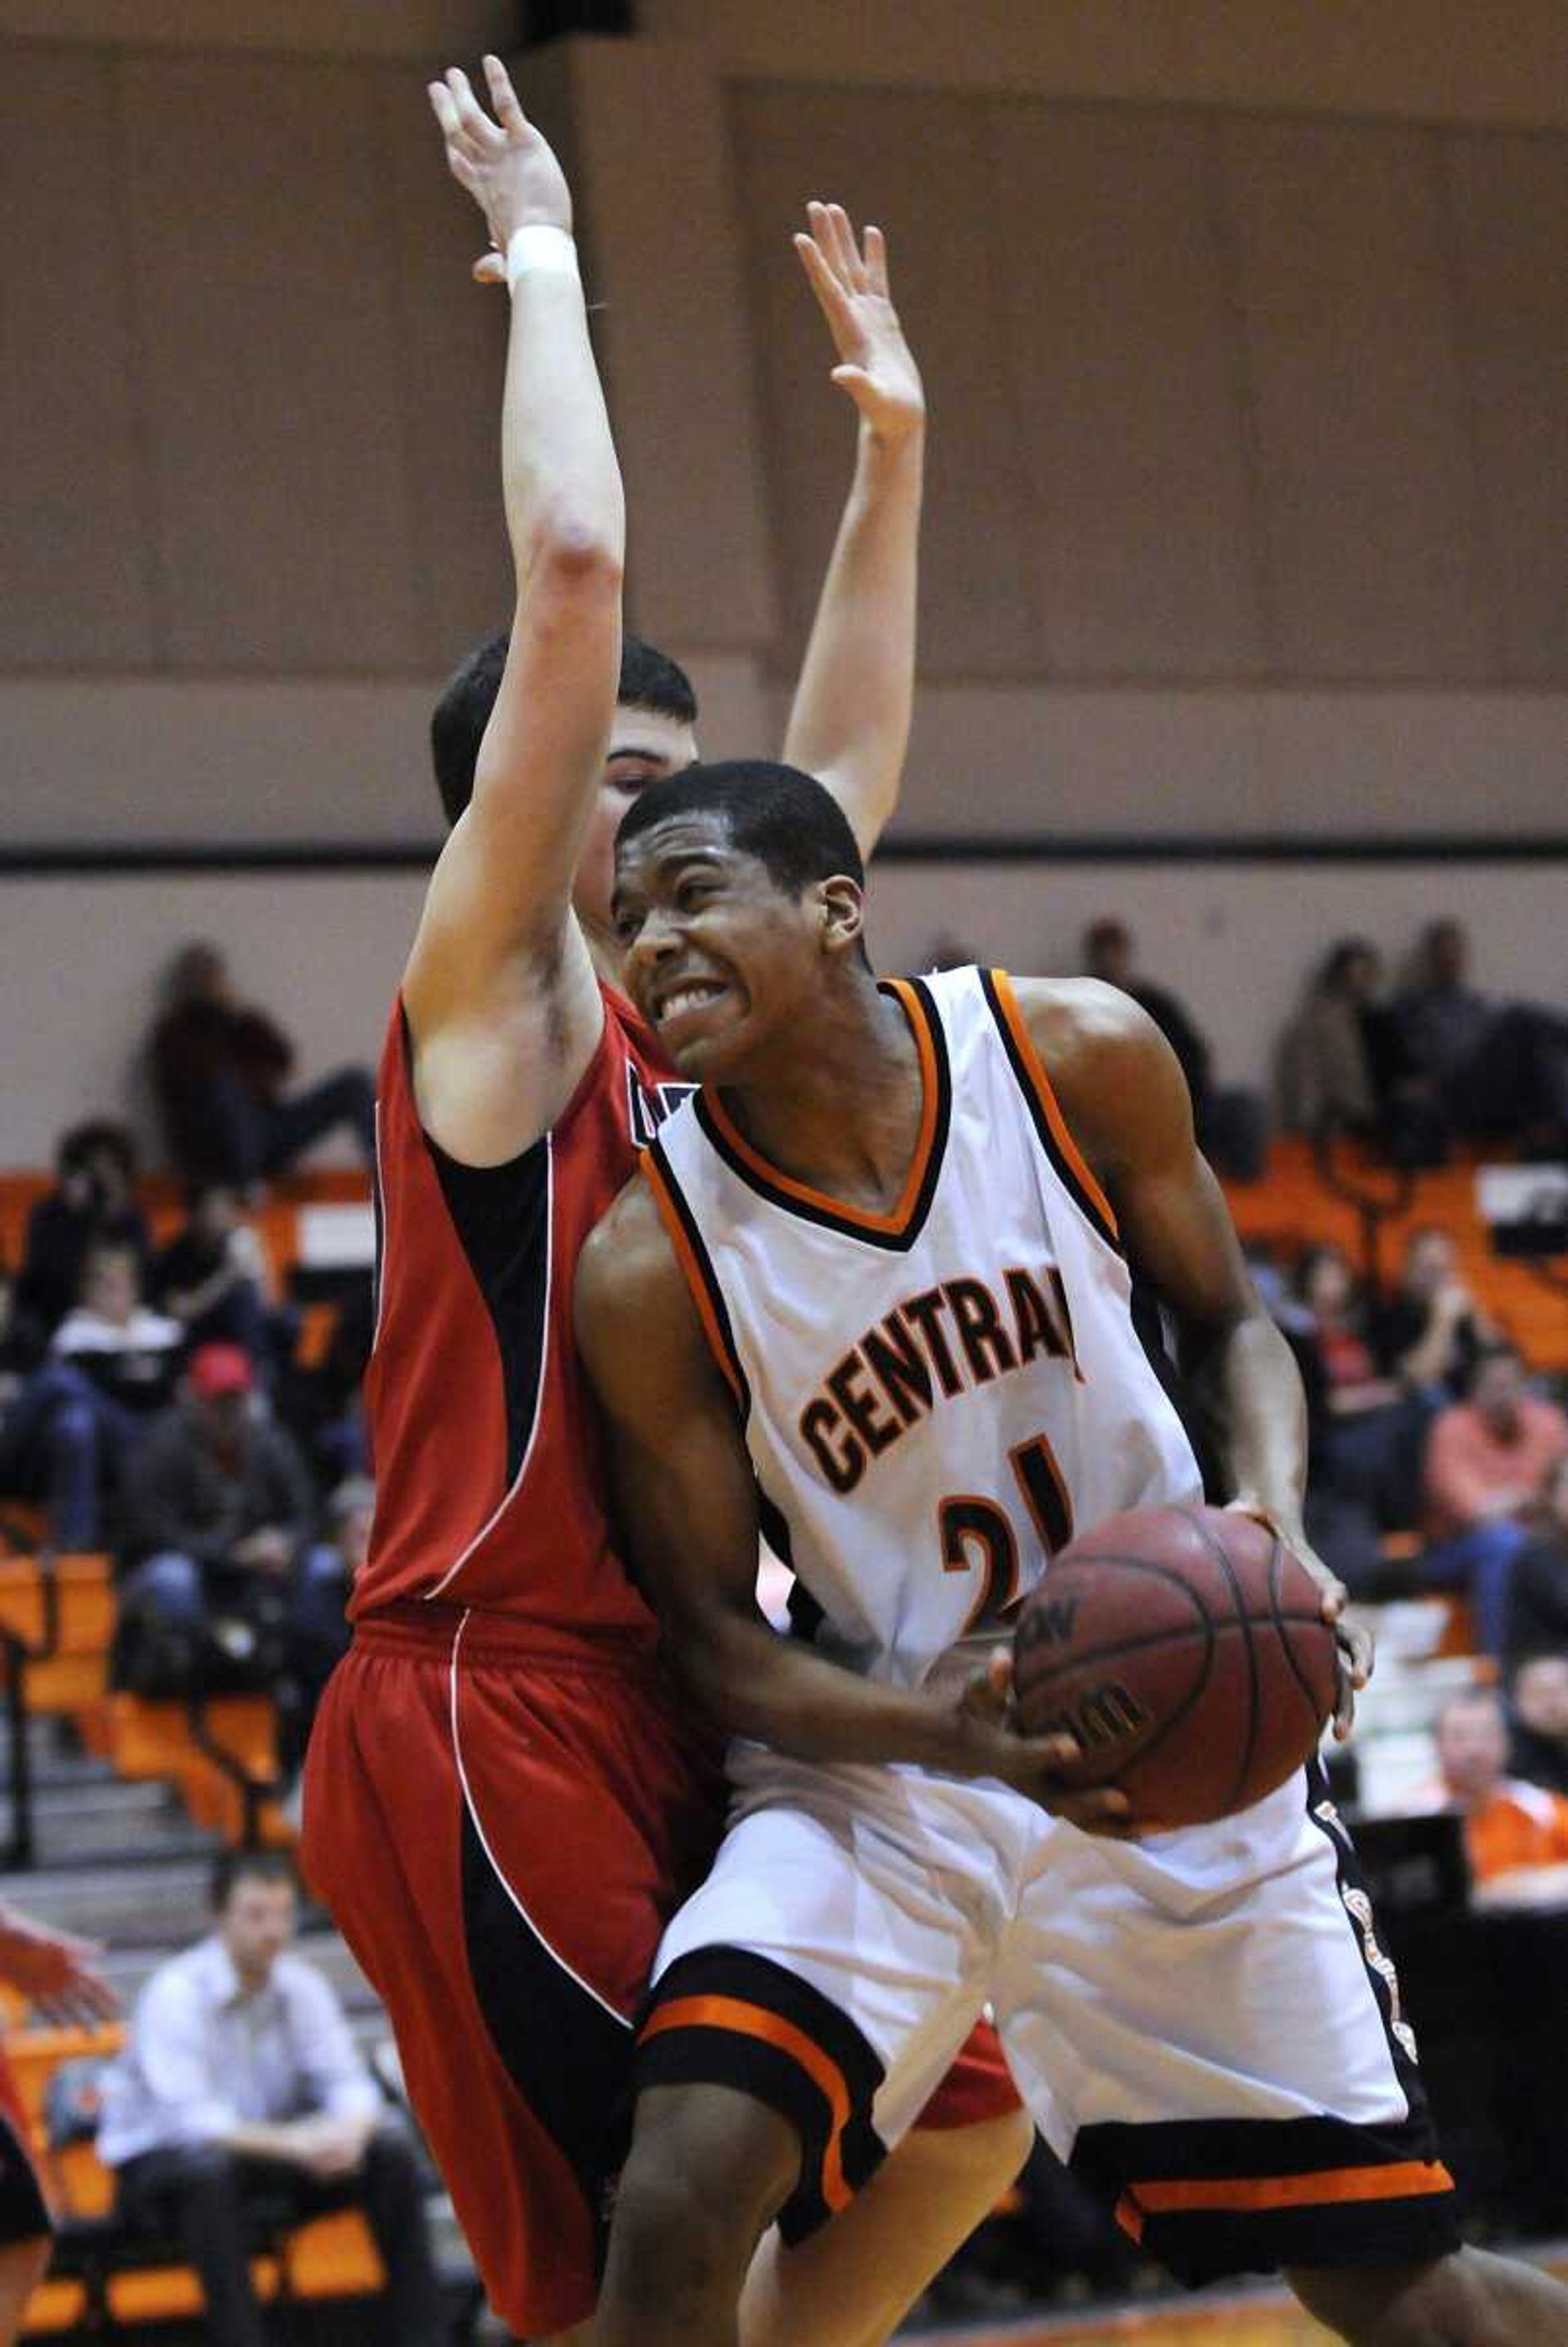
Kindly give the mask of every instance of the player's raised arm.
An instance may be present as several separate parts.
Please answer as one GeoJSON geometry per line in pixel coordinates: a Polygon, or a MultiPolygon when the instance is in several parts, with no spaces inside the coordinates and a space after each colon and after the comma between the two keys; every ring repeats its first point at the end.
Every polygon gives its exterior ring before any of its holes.
{"type": "Polygon", "coordinates": [[[1218,1442],[1235,1504],[1269,1519],[1321,1583],[1326,1618],[1339,1624],[1348,1686],[1342,1687],[1341,1721],[1348,1727],[1350,1693],[1370,1672],[1371,1646],[1367,1632],[1341,1621],[1348,1593],[1308,1543],[1302,1518],[1307,1458],[1305,1400],[1294,1356],[1264,1306],[1247,1268],[1220,1186],[1196,1143],[1187,1083],[1171,1048],[1147,1014],[1117,989],[1091,981],[1023,980],[1015,987],[1021,1010],[1066,1119],[1109,1195],[1129,1259],[1150,1281],[1177,1324],[1184,1371],[1218,1442]]]}
{"type": "Polygon", "coordinates": [[[478,202],[506,271],[512,303],[502,428],[503,485],[517,596],[506,667],[479,757],[473,799],[441,856],[406,977],[404,999],[414,1034],[420,1112],[438,1141],[468,1162],[494,1163],[515,1153],[552,1120],[568,1097],[598,1034],[601,1005],[586,948],[570,910],[570,890],[614,710],[619,659],[624,507],[621,483],[587,330],[566,181],[547,143],[525,118],[498,59],[484,60],[493,118],[455,68],[430,89],[452,173],[478,202]]]}
{"type": "Polygon", "coordinates": [[[795,236],[796,250],[832,336],[839,361],[830,379],[853,401],[860,417],[854,477],[822,590],[792,709],[783,756],[825,784],[848,816],[863,856],[869,856],[897,802],[910,732],[915,659],[918,539],[922,488],[925,406],[921,377],[891,299],[885,244],[880,229],[868,226],[860,242],[841,206],[809,205],[809,232],[795,236]]]}
{"type": "Polygon", "coordinates": [[[578,1344],[607,1421],[609,1470],[618,1526],[629,1561],[656,1600],[671,1663],[717,1724],[797,1757],[821,1761],[909,1761],[958,1776],[999,1778],[1087,1829],[1115,1832],[1126,1813],[1124,1797],[1110,1791],[1059,1796],[1050,1773],[1075,1753],[1070,1738],[1023,1739],[1008,1727],[1006,1676],[980,1675],[962,1692],[912,1693],[862,1677],[770,1629],[755,1599],[760,1524],[757,1489],[733,1394],[705,1337],[686,1282],[647,1184],[638,1176],[603,1219],[579,1257],[575,1299],[578,1344]]]}

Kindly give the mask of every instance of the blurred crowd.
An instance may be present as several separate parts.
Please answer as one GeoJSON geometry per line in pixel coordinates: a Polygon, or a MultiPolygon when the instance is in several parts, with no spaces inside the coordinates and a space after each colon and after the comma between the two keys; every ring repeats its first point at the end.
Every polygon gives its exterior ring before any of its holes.
{"type": "Polygon", "coordinates": [[[113,1668],[119,1687],[151,1696],[263,1686],[279,1695],[284,1761],[298,1761],[319,1692],[346,1641],[345,1596],[367,1545],[373,1505],[358,1394],[371,1338],[371,1276],[347,1283],[325,1348],[303,1353],[300,1308],[278,1289],[255,1220],[270,1182],[334,1126],[347,1129],[368,1162],[374,1150],[373,1090],[368,1071],[349,1069],[290,1095],[293,1046],[270,1017],[236,997],[218,948],[193,943],[178,955],[147,1050],[168,1161],[177,1171],[184,1206],[177,1227],[157,1245],[139,1193],[137,1149],[127,1127],[101,1117],[73,1127],[59,1142],[53,1186],[32,1206],[17,1266],[0,1265],[0,1524],[7,1500],[42,1508],[56,1549],[113,1553],[120,1601],[113,1668]]]}

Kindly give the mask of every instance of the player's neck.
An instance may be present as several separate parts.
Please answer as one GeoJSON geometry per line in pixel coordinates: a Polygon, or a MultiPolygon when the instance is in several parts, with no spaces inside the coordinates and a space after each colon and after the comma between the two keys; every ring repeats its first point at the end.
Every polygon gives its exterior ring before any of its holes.
{"type": "Polygon", "coordinates": [[[722,1105],[750,1146],[778,1170],[847,1204],[873,1212],[891,1211],[904,1192],[918,1143],[925,1104],[919,1049],[901,1004],[868,981],[810,1022],[798,1055],[770,1053],[765,1074],[722,1087],[722,1105]]]}

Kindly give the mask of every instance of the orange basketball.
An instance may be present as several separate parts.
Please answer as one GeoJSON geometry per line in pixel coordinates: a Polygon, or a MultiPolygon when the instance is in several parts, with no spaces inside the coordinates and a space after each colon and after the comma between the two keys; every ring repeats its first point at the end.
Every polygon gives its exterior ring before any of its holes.
{"type": "Polygon", "coordinates": [[[1060,1553],[1021,1615],[1014,1638],[1014,1692],[1020,1724],[1028,1734],[1065,1733],[1077,1741],[1081,1758],[1065,1774],[1079,1788],[1117,1785],[1127,1793],[1135,1819],[1156,1828],[1208,1822],[1247,1808],[1288,1778],[1315,1752],[1336,1698],[1336,1639],[1321,1616],[1319,1583],[1277,1534],[1247,1515],[1195,1505],[1131,1510],[1095,1527],[1060,1553]]]}

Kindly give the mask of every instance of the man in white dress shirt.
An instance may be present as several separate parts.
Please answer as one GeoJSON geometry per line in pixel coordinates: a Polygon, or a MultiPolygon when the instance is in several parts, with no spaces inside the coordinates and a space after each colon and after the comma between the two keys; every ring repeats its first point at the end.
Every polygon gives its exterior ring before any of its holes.
{"type": "Polygon", "coordinates": [[[130,2222],[171,2233],[202,2281],[212,2347],[263,2347],[267,2335],[248,2273],[246,2204],[259,2197],[299,2220],[350,2203],[362,2206],[387,2273],[376,2336],[402,2347],[432,2347],[444,2333],[412,2141],[393,2121],[355,2046],[334,1992],[321,1972],[290,1951],[298,1911],[295,1881],[289,1861],[278,1853],[226,1852],[212,1882],[213,1934],[158,1969],[137,2000],[127,2046],[107,2084],[98,2152],[117,2173],[120,2209],[130,2222]]]}

